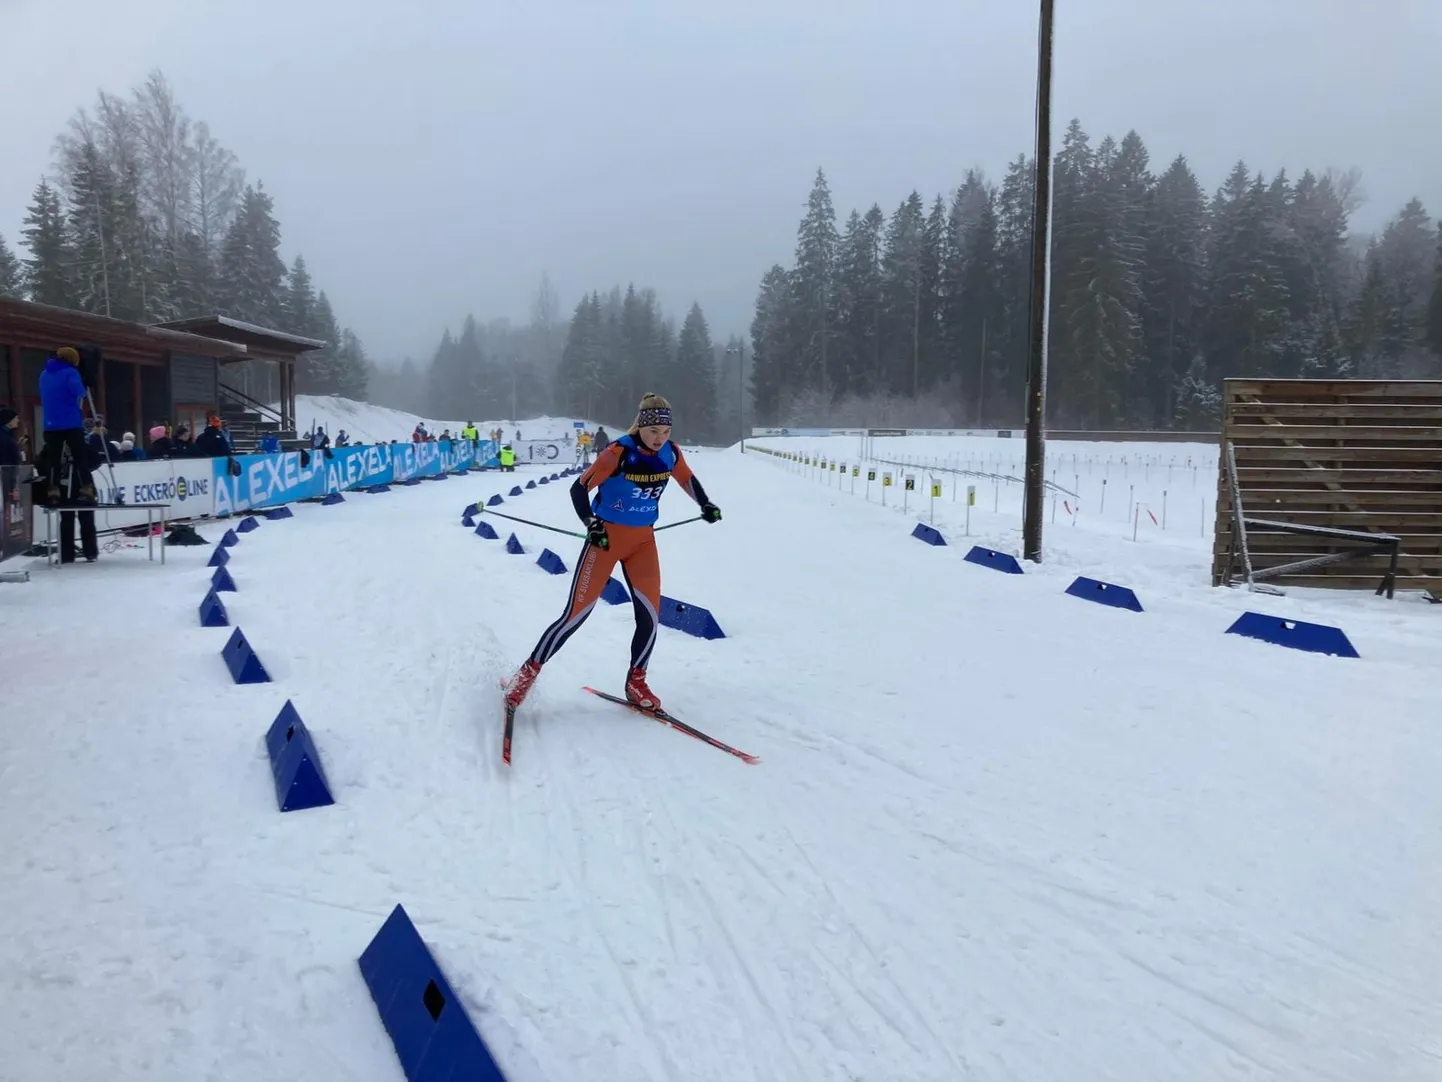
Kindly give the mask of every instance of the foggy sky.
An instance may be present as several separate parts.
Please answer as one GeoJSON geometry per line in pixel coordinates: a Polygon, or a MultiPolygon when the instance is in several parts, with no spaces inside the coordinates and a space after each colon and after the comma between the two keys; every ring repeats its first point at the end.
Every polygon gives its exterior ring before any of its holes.
{"type": "MultiPolygon", "coordinates": [[[[628,282],[654,286],[673,315],[700,300],[718,337],[748,327],[760,275],[774,262],[788,263],[815,167],[826,168],[840,218],[877,200],[888,215],[914,186],[929,201],[977,165],[999,180],[1007,162],[1033,145],[1036,0],[229,0],[0,0],[0,41],[12,62],[0,102],[0,232],[17,249],[23,211],[68,117],[102,88],[123,94],[159,66],[192,118],[202,119],[274,197],[287,261],[303,251],[314,277],[375,357],[428,356],[444,326],[456,327],[467,312],[525,320],[540,273],[550,271],[565,318],[583,291],[628,282]]],[[[1238,157],[1263,170],[1361,166],[1369,199],[1353,228],[1374,229],[1414,194],[1442,215],[1442,74],[1435,61],[1442,38],[1440,0],[1057,0],[1056,128],[1076,114],[1093,138],[1138,129],[1158,169],[1184,151],[1210,193],[1238,157]]]]}

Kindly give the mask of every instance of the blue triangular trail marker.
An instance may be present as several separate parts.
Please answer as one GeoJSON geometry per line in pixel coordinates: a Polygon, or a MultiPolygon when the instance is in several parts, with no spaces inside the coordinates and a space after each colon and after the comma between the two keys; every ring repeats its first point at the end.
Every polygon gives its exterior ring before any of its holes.
{"type": "Polygon", "coordinates": [[[1144,611],[1133,590],[1129,588],[1103,582],[1080,575],[1065,591],[1068,595],[1108,606],[1138,612],[1144,611]]]}
{"type": "Polygon", "coordinates": [[[266,734],[266,746],[271,765],[279,810],[283,812],[333,805],[335,801],[327,781],[312,737],[300,718],[292,703],[288,700],[266,734]]]}
{"type": "Polygon", "coordinates": [[[246,684],[270,682],[269,674],[242,633],[241,629],[237,627],[222,651],[223,658],[232,675],[234,682],[240,684],[246,684]]]}
{"type": "Polygon", "coordinates": [[[1227,630],[1227,634],[1234,634],[1285,647],[1315,653],[1357,659],[1359,654],[1343,631],[1337,627],[1283,619],[1249,611],[1242,614],[1227,630]]]}
{"type": "Polygon", "coordinates": [[[205,596],[199,606],[199,619],[202,627],[222,627],[229,626],[228,613],[213,587],[205,596]]]}

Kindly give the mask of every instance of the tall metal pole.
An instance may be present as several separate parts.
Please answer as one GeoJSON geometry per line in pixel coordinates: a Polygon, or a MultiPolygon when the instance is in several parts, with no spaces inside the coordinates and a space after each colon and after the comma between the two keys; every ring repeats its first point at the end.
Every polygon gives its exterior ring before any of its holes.
{"type": "Polygon", "coordinates": [[[745,446],[744,404],[745,397],[744,382],[744,343],[739,343],[734,347],[728,347],[726,351],[729,354],[736,354],[738,359],[738,426],[740,430],[740,449],[744,454],[745,446]]]}
{"type": "Polygon", "coordinates": [[[1051,91],[1054,0],[1040,0],[1034,187],[1031,304],[1026,420],[1026,453],[1023,525],[1023,558],[1038,563],[1042,562],[1042,537],[1044,516],[1045,460],[1044,424],[1047,356],[1047,334],[1052,160],[1051,148],[1051,91]]]}

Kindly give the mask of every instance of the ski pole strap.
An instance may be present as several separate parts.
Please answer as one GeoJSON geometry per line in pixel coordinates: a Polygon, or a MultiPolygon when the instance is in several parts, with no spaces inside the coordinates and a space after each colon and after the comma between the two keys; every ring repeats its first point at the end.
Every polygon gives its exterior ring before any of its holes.
{"type": "Polygon", "coordinates": [[[493,511],[487,507],[478,505],[478,513],[498,517],[521,524],[577,538],[585,539],[587,535],[584,533],[560,528],[493,511]]]}

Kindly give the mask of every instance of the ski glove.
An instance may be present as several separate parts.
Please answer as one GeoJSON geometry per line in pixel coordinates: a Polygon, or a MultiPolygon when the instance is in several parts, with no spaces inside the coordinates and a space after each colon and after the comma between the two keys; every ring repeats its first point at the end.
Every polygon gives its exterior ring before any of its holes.
{"type": "Polygon", "coordinates": [[[709,524],[713,524],[721,520],[722,516],[721,511],[717,506],[708,502],[702,505],[700,509],[702,519],[709,524]]]}
{"type": "Polygon", "coordinates": [[[609,550],[609,541],[604,522],[596,517],[591,517],[586,524],[586,539],[588,543],[603,550],[609,550]]]}

